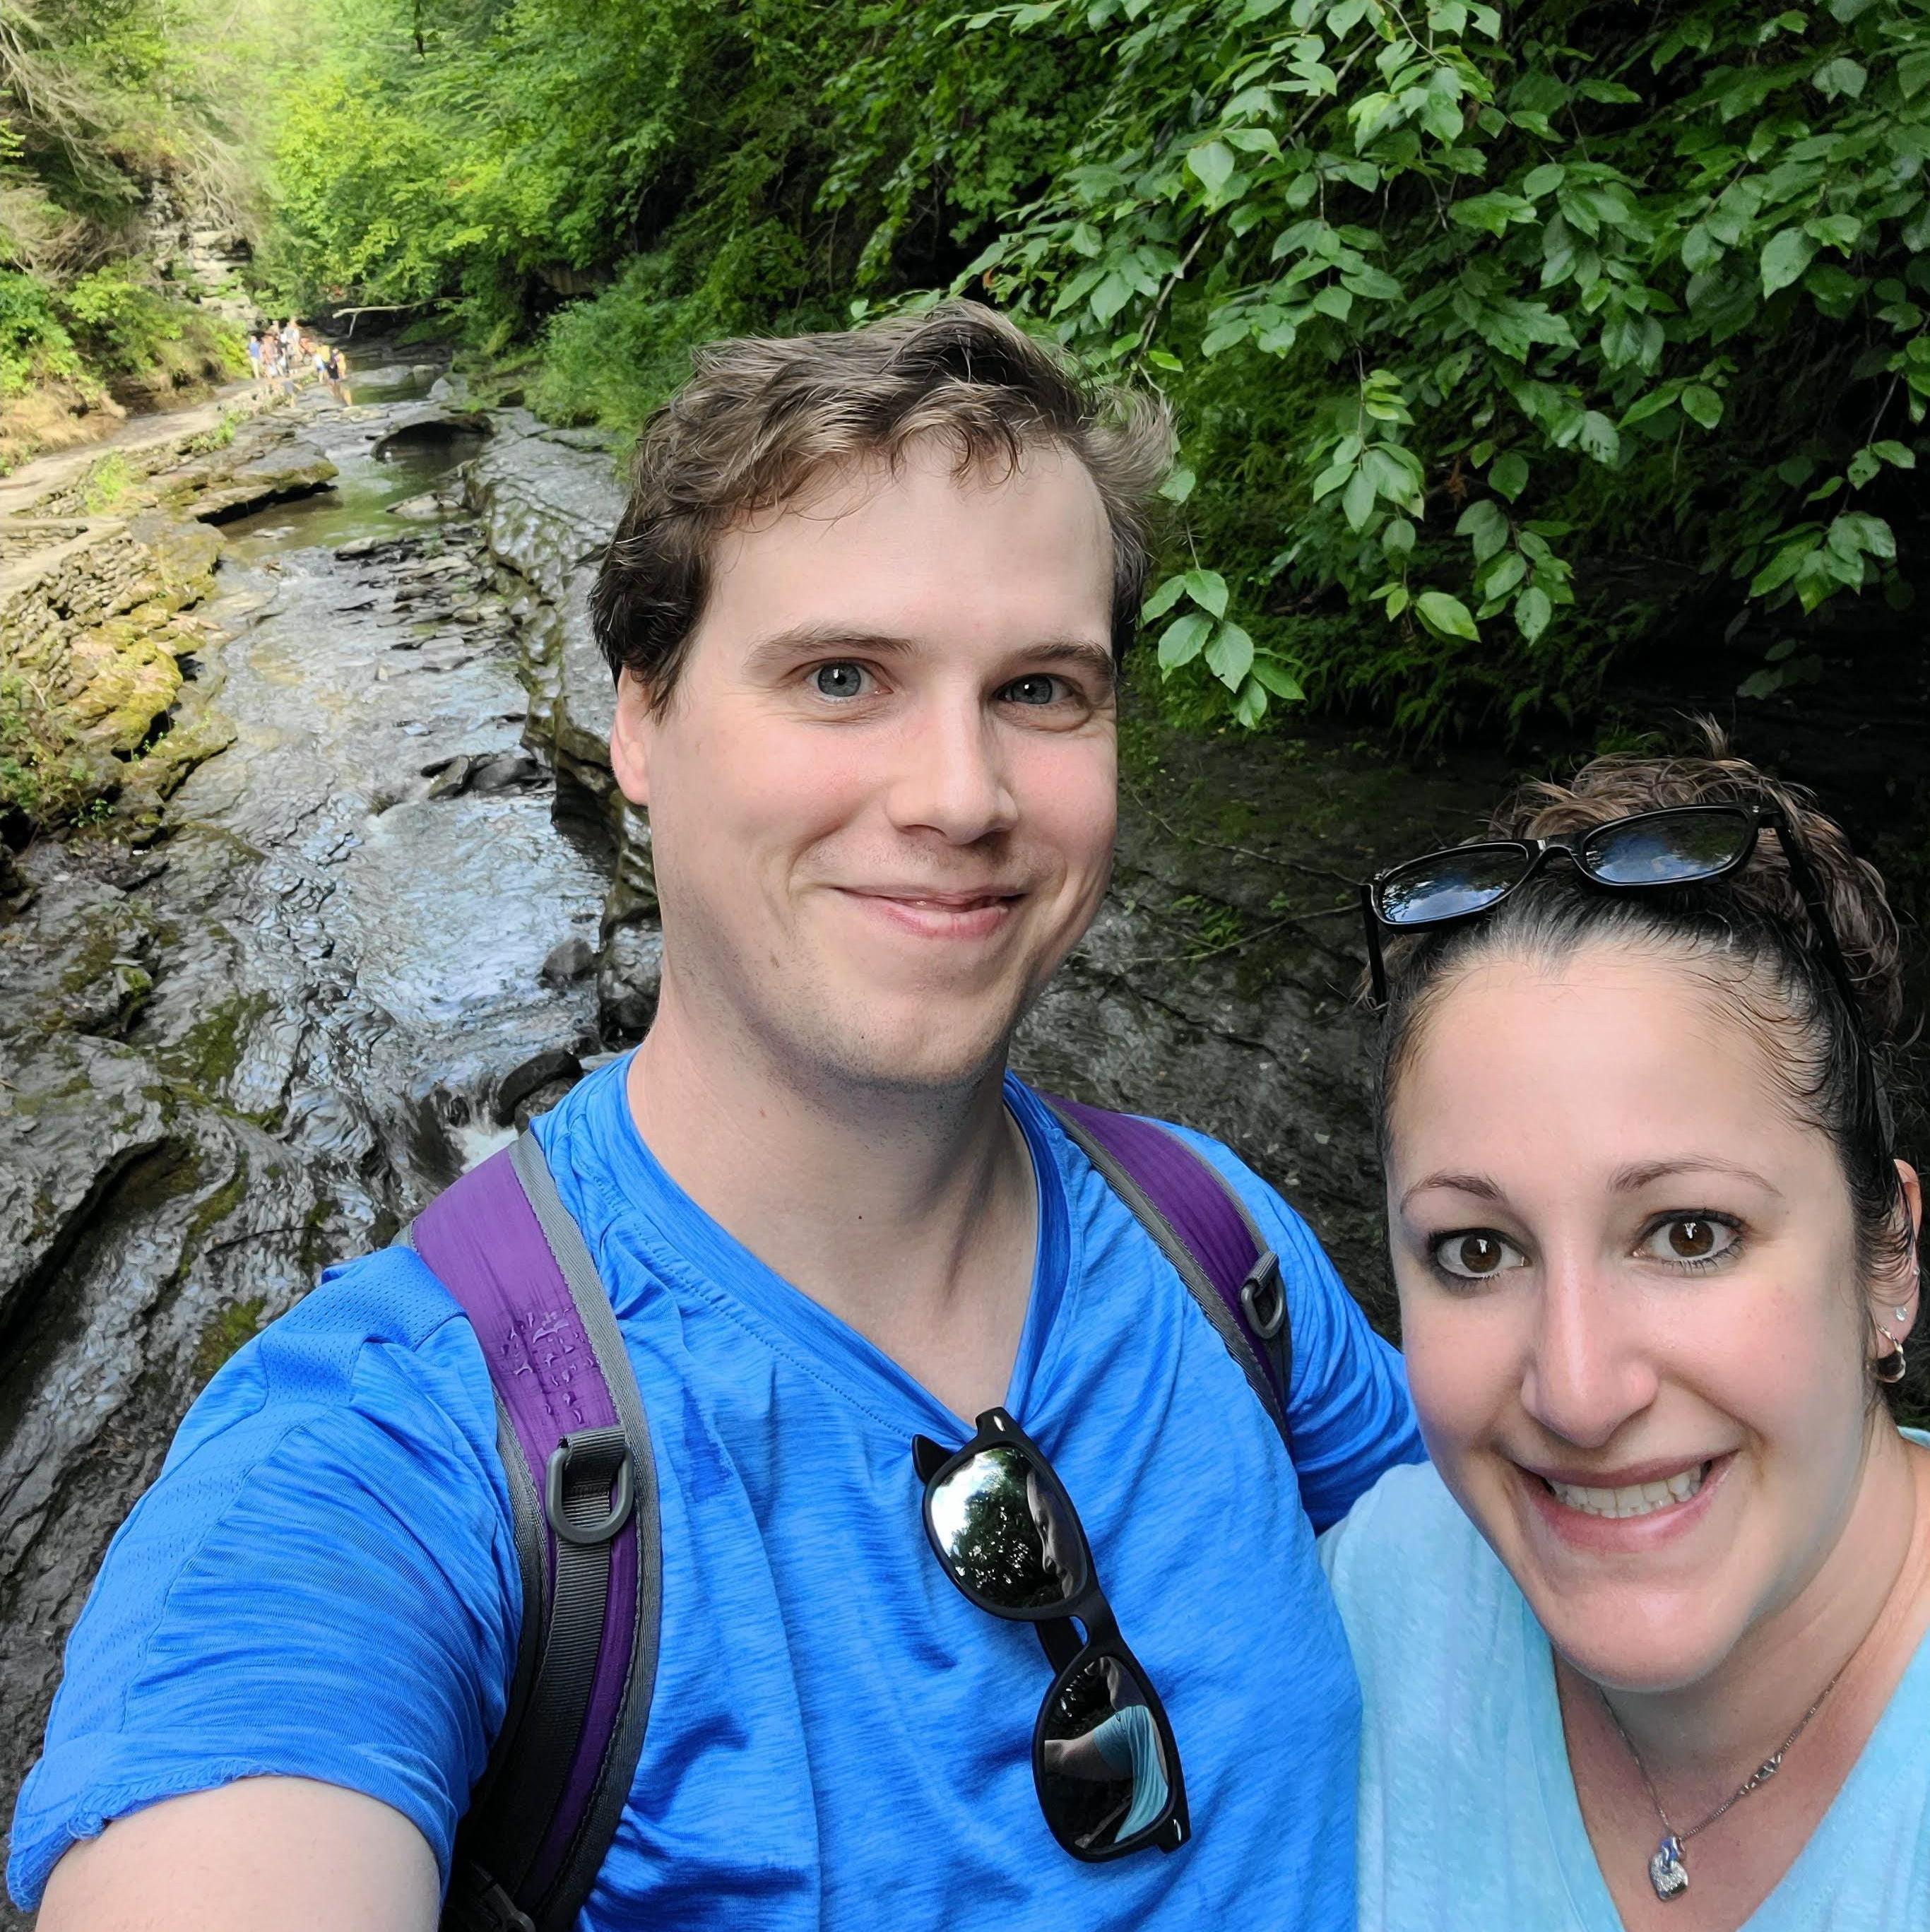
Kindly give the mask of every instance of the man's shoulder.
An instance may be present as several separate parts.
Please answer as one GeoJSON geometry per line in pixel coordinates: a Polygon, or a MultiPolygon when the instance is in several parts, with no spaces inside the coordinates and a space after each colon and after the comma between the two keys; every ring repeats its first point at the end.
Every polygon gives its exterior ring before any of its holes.
{"type": "MultiPolygon", "coordinates": [[[[1296,1263],[1327,1270],[1328,1264],[1319,1241],[1304,1220],[1273,1185],[1264,1179],[1223,1142],[1189,1125],[1126,1108],[1119,1110],[1169,1133],[1232,1189],[1289,1273],[1296,1263]]],[[[1015,1082],[1047,1118],[1052,1116],[1049,1102],[1034,1090],[1015,1082]]],[[[1067,1140],[1063,1141],[1073,1157],[1082,1163],[1085,1157],[1067,1140]]]]}
{"type": "Polygon", "coordinates": [[[331,1415],[374,1406],[398,1424],[413,1411],[434,1412],[464,1433],[493,1436],[493,1407],[486,1363],[461,1309],[419,1256],[404,1246],[390,1246],[331,1266],[308,1294],[241,1347],[217,1373],[185,1418],[169,1458],[170,1466],[191,1454],[251,1456],[290,1429],[311,1426],[331,1415]]]}

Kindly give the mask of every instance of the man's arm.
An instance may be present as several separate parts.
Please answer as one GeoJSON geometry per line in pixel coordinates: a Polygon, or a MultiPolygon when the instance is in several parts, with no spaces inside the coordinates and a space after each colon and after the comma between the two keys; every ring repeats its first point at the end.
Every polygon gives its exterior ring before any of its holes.
{"type": "Polygon", "coordinates": [[[358,1792],[306,1779],[257,1777],[155,1804],[118,1820],[97,1838],[76,1844],[60,1860],[49,1880],[38,1923],[38,1932],[434,1932],[440,1906],[437,1859],[422,1834],[396,1810],[358,1792]]]}
{"type": "MultiPolygon", "coordinates": [[[[428,1852],[434,1890],[503,1713],[518,1640],[521,1585],[487,1368],[470,1328],[417,1257],[398,1249],[351,1264],[244,1348],[197,1400],[158,1480],[116,1536],[69,1642],[41,1757],[23,1785],[10,1832],[8,1882],[17,1906],[31,1912],[56,1870],[64,1902],[53,1924],[153,1927],[215,1922],[199,1888],[230,1874],[260,1875],[274,1896],[290,1898],[310,1867],[344,1892],[313,1924],[336,1924],[368,1869],[392,1870],[392,1834],[409,1832],[410,1858],[428,1852]],[[252,1808],[278,1803],[275,1793],[300,1792],[293,1834],[277,1839],[257,1828],[252,1808]],[[125,1894],[133,1918],[102,1917],[96,1901],[125,1894]]],[[[365,1918],[378,1927],[424,1924],[419,1916],[365,1918]]]]}
{"type": "Polygon", "coordinates": [[[1389,1467],[1425,1460],[1400,1356],[1373,1331],[1313,1232],[1294,1210],[1223,1145],[1190,1132],[1186,1137],[1238,1190],[1265,1238],[1278,1254],[1289,1316],[1292,1358],[1288,1414],[1292,1456],[1304,1507],[1316,1533],[1338,1521],[1389,1467]]]}

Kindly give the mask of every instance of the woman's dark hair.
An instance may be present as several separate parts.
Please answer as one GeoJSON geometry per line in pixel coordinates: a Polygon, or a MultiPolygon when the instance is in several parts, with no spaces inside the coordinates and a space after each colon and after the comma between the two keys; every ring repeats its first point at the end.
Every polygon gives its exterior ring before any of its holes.
{"type": "Polygon", "coordinates": [[[1508,839],[1555,837],[1641,812],[1697,804],[1775,804],[1787,817],[1806,850],[1858,999],[1856,1018],[1847,1011],[1773,831],[1764,829],[1748,864],[1724,880],[1667,892],[1619,892],[1596,889],[1558,858],[1484,919],[1391,940],[1385,950],[1389,989],[1379,1060],[1379,1114],[1384,1157],[1397,1084],[1443,991],[1477,959],[1499,952],[1553,960],[1595,941],[1665,947],[1682,956],[1764,1042],[1768,1062],[1795,1115],[1826,1134],[1835,1145],[1848,1185],[1865,1279],[1907,1270],[1913,1243],[1883,1108],[1871,1104],[1879,1085],[1892,1075],[1903,1024],[1904,989],[1899,932],[1879,874],[1854,854],[1841,828],[1819,810],[1813,796],[1730,755],[1720,730],[1704,723],[1705,755],[1673,758],[1602,757],[1586,765],[1567,785],[1542,782],[1525,785],[1496,812],[1486,836],[1508,839]]]}

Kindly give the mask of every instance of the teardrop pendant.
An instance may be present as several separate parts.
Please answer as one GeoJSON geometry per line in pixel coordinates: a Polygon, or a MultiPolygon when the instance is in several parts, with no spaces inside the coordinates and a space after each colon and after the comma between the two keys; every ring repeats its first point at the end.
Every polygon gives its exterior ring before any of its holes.
{"type": "Polygon", "coordinates": [[[1664,1837],[1649,1863],[1649,1874],[1652,1887],[1658,1899],[1667,1902],[1687,1890],[1690,1880],[1682,1859],[1681,1842],[1672,1834],[1664,1837]]]}

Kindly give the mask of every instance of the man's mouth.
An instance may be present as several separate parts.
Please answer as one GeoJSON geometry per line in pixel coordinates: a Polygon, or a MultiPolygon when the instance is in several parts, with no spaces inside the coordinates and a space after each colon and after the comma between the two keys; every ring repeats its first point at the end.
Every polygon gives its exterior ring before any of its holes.
{"type": "Polygon", "coordinates": [[[1567,1507],[1590,1516],[1617,1520],[1637,1518],[1687,1502],[1699,1492],[1713,1466],[1712,1460],[1699,1462],[1667,1474],[1632,1483],[1602,1486],[1562,1482],[1546,1476],[1538,1478],[1557,1500],[1567,1507]]]}
{"type": "Polygon", "coordinates": [[[1007,889],[990,889],[974,892],[923,892],[907,890],[855,888],[860,896],[882,899],[919,909],[944,911],[969,910],[1010,903],[1021,896],[1017,891],[1007,889]]]}

